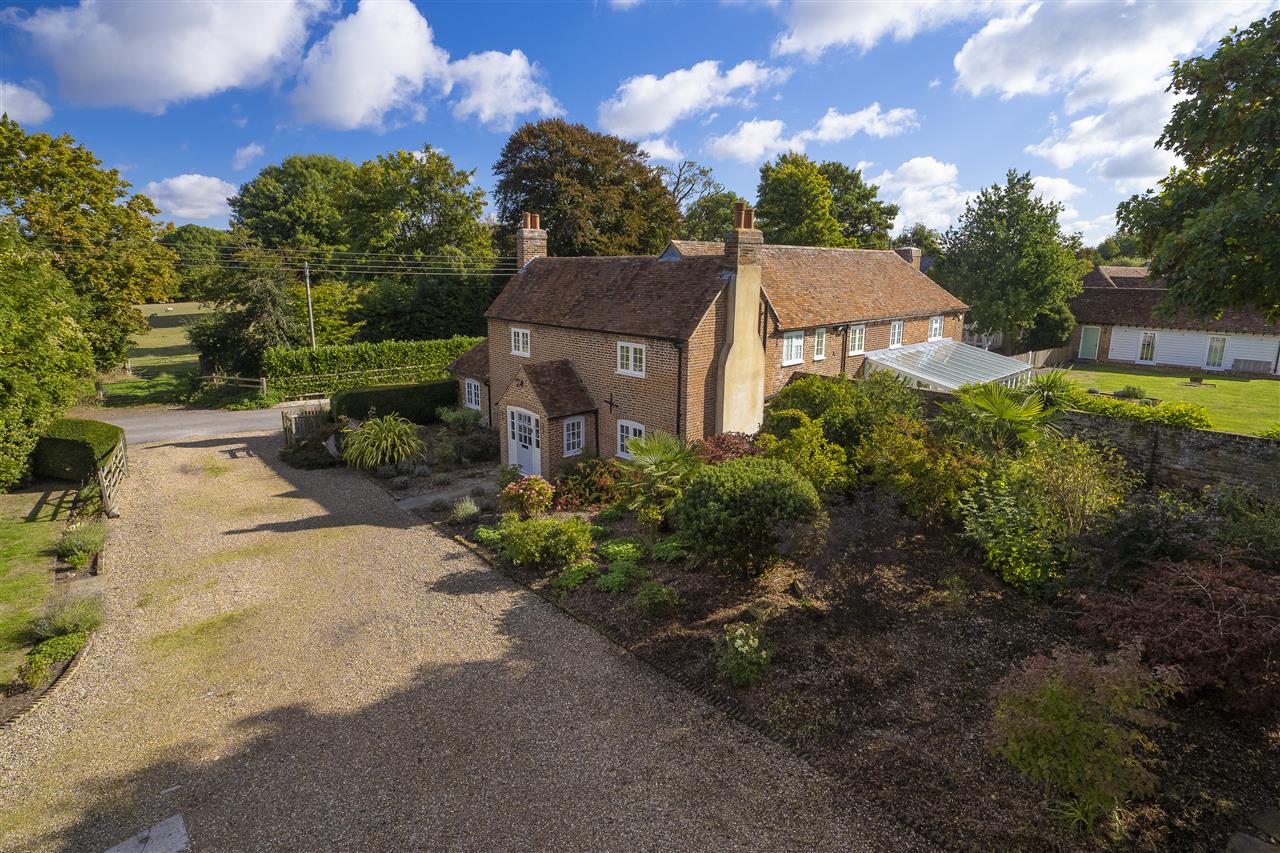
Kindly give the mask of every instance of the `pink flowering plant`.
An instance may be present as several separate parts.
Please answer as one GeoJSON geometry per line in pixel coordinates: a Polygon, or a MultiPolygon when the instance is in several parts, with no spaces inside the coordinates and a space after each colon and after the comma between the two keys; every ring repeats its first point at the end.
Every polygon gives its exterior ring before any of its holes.
{"type": "Polygon", "coordinates": [[[554,494],[554,488],[545,478],[531,474],[508,484],[499,492],[499,504],[502,509],[517,512],[522,518],[531,518],[546,512],[551,506],[554,494]]]}

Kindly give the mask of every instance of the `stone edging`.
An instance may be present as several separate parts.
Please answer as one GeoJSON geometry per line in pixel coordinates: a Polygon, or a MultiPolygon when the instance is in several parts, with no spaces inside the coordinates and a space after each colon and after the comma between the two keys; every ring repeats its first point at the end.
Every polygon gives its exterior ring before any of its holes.
{"type": "Polygon", "coordinates": [[[92,646],[93,640],[93,634],[89,634],[84,645],[68,663],[57,677],[45,687],[40,695],[30,704],[14,713],[11,717],[0,723],[0,732],[7,731],[15,726],[24,718],[39,707],[54,694],[56,688],[69,681],[81,664],[92,646]]]}
{"type": "Polygon", "coordinates": [[[428,522],[440,532],[465,547],[492,568],[580,624],[602,636],[622,651],[628,658],[637,661],[678,684],[724,714],[756,731],[770,741],[792,753],[816,773],[834,781],[841,792],[873,802],[888,818],[909,829],[922,838],[944,850],[958,849],[943,835],[895,812],[893,805],[884,800],[878,791],[871,789],[860,789],[823,765],[821,758],[801,744],[798,739],[777,730],[772,724],[750,712],[737,702],[718,695],[666,662],[635,654],[611,627],[566,607],[551,597],[534,588],[522,578],[508,571],[506,566],[491,557],[483,548],[436,522],[428,522]]]}

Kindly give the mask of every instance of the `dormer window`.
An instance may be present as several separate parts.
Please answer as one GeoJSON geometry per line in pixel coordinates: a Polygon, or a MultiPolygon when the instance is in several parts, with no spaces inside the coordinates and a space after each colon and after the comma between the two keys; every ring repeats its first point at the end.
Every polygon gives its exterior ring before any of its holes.
{"type": "Polygon", "coordinates": [[[531,345],[530,332],[526,329],[512,328],[511,333],[511,351],[513,355],[528,357],[531,355],[531,345]]]}
{"type": "Polygon", "coordinates": [[[936,341],[942,339],[944,332],[944,318],[941,316],[935,316],[930,319],[929,324],[928,341],[936,341]]]}

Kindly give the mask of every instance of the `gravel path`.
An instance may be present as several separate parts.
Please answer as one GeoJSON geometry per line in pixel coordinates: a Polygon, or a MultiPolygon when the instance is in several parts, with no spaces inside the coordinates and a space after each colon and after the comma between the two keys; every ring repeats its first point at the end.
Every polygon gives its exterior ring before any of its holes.
{"type": "Polygon", "coordinates": [[[100,851],[175,814],[183,814],[195,851],[360,849],[895,850],[916,849],[916,841],[863,805],[836,801],[824,780],[790,755],[629,658],[401,509],[376,486],[345,470],[295,471],[277,462],[278,437],[251,435],[134,447],[122,518],[115,523],[103,593],[109,620],[73,680],[0,739],[0,850],[100,851]]]}

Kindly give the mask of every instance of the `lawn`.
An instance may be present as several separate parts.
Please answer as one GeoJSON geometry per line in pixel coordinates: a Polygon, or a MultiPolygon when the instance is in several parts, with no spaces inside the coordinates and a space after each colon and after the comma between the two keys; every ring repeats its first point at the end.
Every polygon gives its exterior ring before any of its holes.
{"type": "Polygon", "coordinates": [[[150,331],[135,340],[129,354],[129,362],[136,379],[109,382],[104,385],[105,403],[109,406],[126,406],[182,403],[190,390],[188,379],[198,373],[198,356],[185,335],[184,325],[205,311],[200,302],[178,302],[174,303],[137,306],[149,320],[150,331]]]}
{"type": "Polygon", "coordinates": [[[1127,385],[1137,385],[1147,396],[1162,400],[1198,403],[1208,409],[1217,429],[1236,433],[1253,434],[1280,422],[1280,381],[1263,378],[1254,379],[1219,375],[1191,370],[1181,373],[1127,366],[1092,364],[1087,367],[1073,366],[1069,375],[1084,387],[1107,392],[1117,391],[1127,385]],[[1193,375],[1203,376],[1205,382],[1201,388],[1188,385],[1188,378],[1193,375]]]}
{"type": "Polygon", "coordinates": [[[50,559],[53,545],[62,529],[72,494],[59,485],[51,488],[34,486],[16,492],[0,495],[0,684],[6,684],[13,678],[27,648],[27,627],[31,618],[39,614],[53,587],[50,559]]]}

